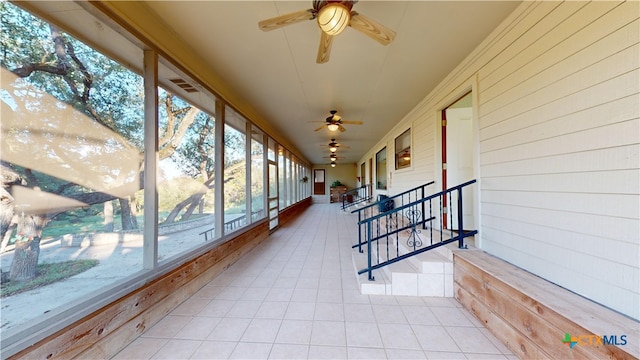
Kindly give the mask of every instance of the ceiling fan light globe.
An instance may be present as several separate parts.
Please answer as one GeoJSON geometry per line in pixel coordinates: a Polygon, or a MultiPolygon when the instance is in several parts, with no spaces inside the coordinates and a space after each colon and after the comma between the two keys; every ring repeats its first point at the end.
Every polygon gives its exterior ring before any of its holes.
{"type": "Polygon", "coordinates": [[[331,123],[327,125],[327,126],[330,131],[337,131],[339,129],[339,125],[335,123],[331,123]]]}
{"type": "Polygon", "coordinates": [[[335,162],[331,162],[331,167],[335,167],[336,165],[336,163],[335,162]]]}
{"type": "Polygon", "coordinates": [[[339,34],[348,26],[350,19],[350,11],[346,6],[341,3],[329,3],[320,9],[317,16],[317,20],[320,27],[326,34],[334,36],[339,34]]]}
{"type": "Polygon", "coordinates": [[[330,152],[334,152],[337,151],[337,147],[336,146],[332,146],[329,148],[330,152]]]}

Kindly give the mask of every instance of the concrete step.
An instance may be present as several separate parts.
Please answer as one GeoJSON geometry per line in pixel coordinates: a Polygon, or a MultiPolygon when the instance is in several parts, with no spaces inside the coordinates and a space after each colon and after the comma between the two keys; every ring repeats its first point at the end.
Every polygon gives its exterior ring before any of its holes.
{"type": "MultiPolygon", "coordinates": [[[[373,271],[374,281],[369,281],[367,273],[358,276],[361,293],[365,294],[386,295],[427,296],[453,297],[453,268],[452,257],[448,258],[450,250],[440,247],[373,271]]],[[[367,253],[360,253],[354,248],[353,257],[356,270],[367,268],[367,253]]],[[[406,238],[400,238],[400,253],[405,253],[409,251],[406,247],[406,238]]],[[[387,254],[383,254],[380,258],[384,258],[387,254]]],[[[374,259],[377,254],[373,253],[374,259]]]]}

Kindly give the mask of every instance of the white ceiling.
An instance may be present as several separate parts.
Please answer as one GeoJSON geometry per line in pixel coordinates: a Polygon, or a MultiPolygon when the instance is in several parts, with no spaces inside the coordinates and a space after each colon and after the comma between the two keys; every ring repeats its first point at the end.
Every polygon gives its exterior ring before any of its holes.
{"type": "Polygon", "coordinates": [[[327,164],[329,152],[324,146],[333,138],[351,149],[339,149],[340,163],[355,163],[421,100],[489,34],[519,3],[514,1],[361,1],[354,5],[354,10],[394,30],[397,34],[395,40],[385,47],[350,27],[334,39],[329,63],[316,64],[320,31],[315,20],[299,22],[271,32],[259,31],[257,23],[261,20],[313,7],[311,1],[147,1],[148,5],[186,42],[239,94],[265,119],[286,138],[313,164],[327,164]],[[334,108],[344,120],[361,120],[364,125],[345,125],[347,131],[334,133],[324,129],[315,131],[334,108]]]}

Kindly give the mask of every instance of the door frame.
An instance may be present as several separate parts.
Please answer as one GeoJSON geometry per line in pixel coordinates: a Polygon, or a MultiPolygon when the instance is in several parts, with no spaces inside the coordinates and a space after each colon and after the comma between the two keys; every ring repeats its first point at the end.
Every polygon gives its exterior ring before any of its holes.
{"type": "Polygon", "coordinates": [[[267,209],[269,224],[269,231],[271,232],[278,228],[279,224],[279,192],[278,163],[273,160],[268,160],[267,165],[267,209]],[[275,191],[275,197],[271,192],[271,180],[274,179],[275,191]],[[275,173],[273,178],[271,175],[272,168],[275,173]],[[275,206],[270,205],[275,202],[275,206]]]}
{"type": "Polygon", "coordinates": [[[313,169],[313,195],[326,195],[326,173],[325,169],[316,168],[318,169],[313,169]],[[317,178],[317,173],[315,172],[322,172],[323,176],[322,177],[323,181],[318,183],[317,178]]]}
{"type": "MultiPolygon", "coordinates": [[[[476,115],[476,102],[475,93],[471,87],[461,95],[440,110],[440,125],[441,129],[440,133],[441,147],[441,173],[442,191],[446,190],[451,185],[458,185],[456,184],[448,184],[447,177],[447,168],[449,167],[447,155],[447,110],[455,104],[467,96],[471,96],[472,122],[475,121],[476,115]]],[[[443,210],[441,216],[441,223],[443,228],[448,229],[451,224],[448,224],[448,216],[452,206],[448,203],[448,199],[446,195],[442,195],[442,202],[443,210]]],[[[477,197],[475,194],[472,199],[475,203],[477,201],[477,197]]],[[[477,214],[478,213],[474,207],[473,214],[477,214]]],[[[474,174],[477,165],[474,162],[474,174]]],[[[474,226],[478,226],[475,223],[476,219],[474,219],[474,226]]],[[[470,156],[475,157],[475,154],[470,154],[470,156]]],[[[474,139],[467,139],[468,141],[472,141],[474,139]]]]}

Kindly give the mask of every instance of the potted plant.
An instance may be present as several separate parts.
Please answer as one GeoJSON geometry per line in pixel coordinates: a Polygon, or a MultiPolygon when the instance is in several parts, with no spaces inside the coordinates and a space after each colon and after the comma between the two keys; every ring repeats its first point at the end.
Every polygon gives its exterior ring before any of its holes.
{"type": "Polygon", "coordinates": [[[301,178],[301,182],[306,183],[308,181],[308,177],[306,176],[304,176],[301,178]]]}
{"type": "Polygon", "coordinates": [[[339,180],[335,180],[331,185],[331,187],[343,186],[343,185],[339,180]]]}

